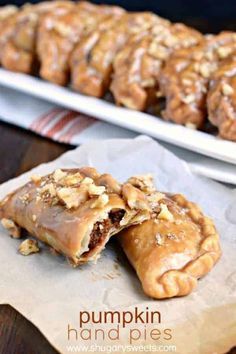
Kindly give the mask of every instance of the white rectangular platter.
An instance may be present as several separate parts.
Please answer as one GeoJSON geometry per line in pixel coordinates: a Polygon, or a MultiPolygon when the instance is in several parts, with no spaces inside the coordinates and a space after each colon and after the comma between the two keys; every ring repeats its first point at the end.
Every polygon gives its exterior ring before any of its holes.
{"type": "MultiPolygon", "coordinates": [[[[117,107],[113,104],[101,99],[86,96],[72,91],[68,88],[60,87],[37,78],[22,74],[10,72],[4,69],[0,68],[0,85],[8,87],[46,100],[76,111],[81,112],[113,124],[144,134],[189,150],[197,152],[201,154],[233,164],[236,164],[236,143],[223,140],[206,133],[194,130],[178,125],[172,123],[166,122],[159,118],[146,113],[130,110],[125,108],[117,107]]],[[[22,102],[22,104],[27,104],[27,102],[22,102]]]]}

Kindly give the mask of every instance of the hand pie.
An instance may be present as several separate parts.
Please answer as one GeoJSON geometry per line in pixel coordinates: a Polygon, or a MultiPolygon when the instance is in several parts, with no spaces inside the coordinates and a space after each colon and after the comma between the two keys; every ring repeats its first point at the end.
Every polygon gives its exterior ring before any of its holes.
{"type": "Polygon", "coordinates": [[[69,81],[69,76],[70,72],[69,63],[71,54],[75,46],[82,38],[96,28],[98,24],[106,20],[106,18],[112,15],[116,16],[123,13],[123,9],[115,6],[103,5],[99,6],[94,4],[81,1],[76,4],[72,10],[64,14],[59,14],[51,13],[45,16],[40,22],[37,46],[37,51],[40,62],[40,76],[44,79],[59,85],[66,85],[69,81]]]}
{"type": "Polygon", "coordinates": [[[119,18],[115,19],[114,24],[110,22],[104,27],[95,32],[91,31],[90,35],[83,41],[76,46],[71,58],[72,84],[73,88],[78,91],[85,94],[97,97],[103,97],[109,88],[110,83],[113,70],[113,61],[119,51],[125,44],[131,35],[135,33],[137,35],[145,31],[156,23],[169,25],[169,21],[168,21],[148,12],[141,12],[139,13],[131,13],[125,14],[119,18]]]}
{"type": "Polygon", "coordinates": [[[181,195],[175,195],[171,196],[155,192],[150,195],[152,201],[156,202],[151,220],[146,221],[139,225],[131,227],[122,231],[119,235],[119,239],[124,250],[130,262],[136,271],[145,293],[151,297],[159,299],[187,295],[197,286],[197,279],[202,277],[210,271],[221,255],[221,251],[219,243],[219,238],[212,220],[204,216],[196,204],[189,202],[181,195]]]}
{"type": "Polygon", "coordinates": [[[32,180],[6,197],[0,204],[0,218],[3,225],[13,237],[20,237],[20,228],[24,228],[32,235],[51,246],[55,250],[65,255],[74,266],[92,260],[96,260],[110,237],[115,234],[126,226],[141,222],[150,217],[150,211],[145,194],[138,189],[129,184],[121,185],[108,174],[100,175],[95,169],[87,167],[78,169],[64,170],[57,170],[53,173],[43,177],[37,176],[32,176],[32,180]]]}
{"type": "Polygon", "coordinates": [[[161,68],[172,52],[178,48],[183,47],[190,47],[199,43],[203,37],[199,32],[180,23],[171,25],[166,23],[161,22],[154,24],[152,28],[138,36],[133,36],[119,52],[114,61],[114,73],[111,85],[111,90],[117,104],[125,106],[132,109],[143,111],[158,100],[157,95],[159,91],[159,76],[161,68]]]}
{"type": "Polygon", "coordinates": [[[215,36],[209,35],[205,37],[205,41],[201,44],[192,48],[176,50],[170,57],[166,63],[162,71],[160,79],[161,92],[166,97],[166,106],[163,112],[163,118],[191,128],[201,128],[207,117],[207,109],[206,104],[209,81],[216,70],[220,62],[232,53],[233,49],[236,48],[236,37],[235,32],[223,32],[215,36]]]}
{"type": "Polygon", "coordinates": [[[221,63],[218,69],[213,76],[210,82],[210,86],[207,97],[207,101],[208,115],[210,122],[214,125],[218,127],[220,136],[226,139],[231,140],[236,142],[236,50],[230,57],[221,63]]]}
{"type": "Polygon", "coordinates": [[[72,2],[68,1],[53,1],[49,2],[43,2],[36,5],[32,5],[28,4],[22,7],[20,11],[19,11],[11,17],[1,34],[1,57],[2,65],[7,69],[14,71],[26,73],[33,73],[36,62],[36,51],[35,53],[37,35],[38,25],[41,16],[51,11],[54,13],[61,13],[72,7],[72,2]]]}

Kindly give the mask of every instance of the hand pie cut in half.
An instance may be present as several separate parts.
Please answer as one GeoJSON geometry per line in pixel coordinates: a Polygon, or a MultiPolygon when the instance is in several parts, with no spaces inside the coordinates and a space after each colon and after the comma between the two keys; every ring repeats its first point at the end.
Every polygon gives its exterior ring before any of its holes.
{"type": "Polygon", "coordinates": [[[26,229],[31,235],[49,245],[55,250],[65,255],[74,266],[92,260],[96,260],[110,237],[125,227],[141,222],[150,217],[150,211],[145,194],[138,189],[129,184],[121,185],[108,174],[100,175],[94,168],[86,167],[85,168],[65,170],[57,170],[53,173],[43,177],[37,176],[32,176],[32,180],[6,197],[0,204],[0,218],[3,225],[13,237],[20,237],[20,228],[26,229]]]}
{"type": "Polygon", "coordinates": [[[149,196],[153,202],[156,198],[156,204],[153,209],[153,215],[151,219],[143,222],[143,223],[124,230],[119,234],[119,239],[124,250],[130,262],[136,271],[142,285],[144,291],[148,296],[159,299],[188,295],[197,286],[197,280],[209,272],[220,257],[221,253],[219,242],[219,238],[212,220],[207,217],[205,217],[197,205],[188,201],[181,195],[169,195],[156,192],[149,196]]]}

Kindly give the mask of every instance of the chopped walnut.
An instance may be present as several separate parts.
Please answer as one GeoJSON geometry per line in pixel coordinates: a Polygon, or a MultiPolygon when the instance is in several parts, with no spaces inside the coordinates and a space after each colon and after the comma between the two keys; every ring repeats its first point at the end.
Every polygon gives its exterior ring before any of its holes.
{"type": "Polygon", "coordinates": [[[100,208],[104,207],[107,203],[108,205],[109,200],[109,196],[108,195],[104,193],[105,194],[102,194],[92,203],[91,208],[100,208]]]}
{"type": "Polygon", "coordinates": [[[3,218],[1,221],[2,226],[6,229],[7,229],[10,235],[14,238],[20,238],[21,236],[20,231],[20,227],[17,226],[11,219],[3,218]]]}
{"type": "Polygon", "coordinates": [[[78,184],[82,181],[83,178],[81,174],[78,172],[70,174],[69,172],[69,174],[59,169],[55,171],[53,175],[53,178],[55,182],[60,184],[64,186],[72,186],[78,184]]]}
{"type": "Polygon", "coordinates": [[[144,193],[137,188],[130,184],[131,183],[125,183],[122,188],[122,192],[123,196],[127,203],[130,208],[133,209],[149,210],[149,207],[147,199],[144,193]]]}
{"type": "Polygon", "coordinates": [[[146,193],[152,193],[155,189],[153,182],[153,177],[151,174],[148,174],[144,175],[139,175],[129,178],[127,182],[134,186],[135,187],[146,193]]]}
{"type": "Polygon", "coordinates": [[[160,233],[157,233],[155,237],[155,240],[157,245],[162,246],[164,243],[164,241],[160,233]]]}
{"type": "Polygon", "coordinates": [[[57,195],[61,201],[63,201],[67,208],[69,209],[78,207],[80,203],[80,195],[79,188],[63,187],[57,191],[57,195]]]}
{"type": "Polygon", "coordinates": [[[54,183],[49,183],[45,185],[41,188],[39,190],[40,195],[45,195],[53,198],[54,197],[55,197],[57,193],[54,185],[52,184],[54,183]]]}
{"type": "Polygon", "coordinates": [[[231,54],[232,50],[232,48],[228,47],[219,47],[218,49],[217,47],[217,52],[220,58],[222,59],[226,58],[231,54]]]}
{"type": "Polygon", "coordinates": [[[224,83],[222,86],[222,91],[223,95],[228,96],[232,95],[234,93],[234,89],[228,84],[224,83]]]}
{"type": "Polygon", "coordinates": [[[85,177],[82,181],[81,184],[93,184],[94,183],[93,179],[89,177],[85,177]]]}
{"type": "Polygon", "coordinates": [[[190,79],[184,78],[182,80],[183,85],[187,86],[191,86],[193,83],[190,79]]]}
{"type": "Polygon", "coordinates": [[[88,192],[90,196],[96,195],[100,195],[104,193],[106,189],[104,186],[97,186],[94,184],[89,184],[88,188],[88,192]]]}
{"type": "Polygon", "coordinates": [[[36,240],[26,239],[20,245],[18,250],[22,255],[27,256],[31,254],[39,252],[38,242],[36,240]]]}
{"type": "Polygon", "coordinates": [[[175,234],[169,233],[165,236],[169,239],[172,240],[176,240],[177,238],[175,234]]]}
{"type": "Polygon", "coordinates": [[[200,63],[199,70],[200,74],[205,78],[209,78],[210,75],[212,71],[211,64],[209,63],[202,63],[201,65],[200,63]]]}
{"type": "Polygon", "coordinates": [[[164,197],[165,199],[165,195],[164,194],[159,192],[154,192],[156,193],[153,193],[148,196],[147,195],[147,199],[152,209],[154,209],[159,205],[159,201],[163,199],[164,197]]]}
{"type": "Polygon", "coordinates": [[[57,169],[53,174],[53,178],[56,183],[65,178],[67,174],[67,173],[61,170],[62,169],[57,169]]]}
{"type": "Polygon", "coordinates": [[[194,94],[190,94],[188,95],[184,96],[186,97],[182,97],[182,101],[187,104],[193,103],[194,102],[196,98],[194,94]]]}
{"type": "Polygon", "coordinates": [[[161,209],[161,210],[157,217],[159,218],[157,219],[163,219],[169,221],[173,221],[174,219],[173,215],[172,214],[169,210],[166,204],[161,203],[160,205],[161,209]]]}
{"type": "Polygon", "coordinates": [[[41,176],[36,174],[31,176],[31,181],[35,183],[36,184],[38,184],[41,180],[41,176]]]}
{"type": "Polygon", "coordinates": [[[74,174],[69,174],[65,177],[64,178],[62,181],[63,185],[70,186],[72,186],[80,183],[83,179],[82,175],[79,172],[74,174]]]}

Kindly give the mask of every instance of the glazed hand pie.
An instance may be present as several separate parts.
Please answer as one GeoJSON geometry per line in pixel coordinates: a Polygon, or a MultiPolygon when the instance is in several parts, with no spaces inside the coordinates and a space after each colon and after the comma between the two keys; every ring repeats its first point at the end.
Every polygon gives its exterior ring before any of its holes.
{"type": "Polygon", "coordinates": [[[207,94],[210,80],[214,74],[222,60],[224,60],[231,55],[236,46],[236,37],[235,32],[222,32],[216,36],[209,35],[205,37],[205,41],[199,45],[191,48],[175,50],[166,63],[164,68],[160,76],[161,93],[166,97],[166,106],[163,112],[163,118],[195,129],[202,127],[206,120],[207,116],[207,94]]]}
{"type": "MultiPolygon", "coordinates": [[[[117,54],[127,42],[130,36],[134,34],[138,35],[144,32],[155,24],[169,25],[169,21],[165,20],[160,17],[148,12],[136,12],[134,13],[127,13],[113,21],[103,22],[96,31],[92,31],[85,39],[76,46],[71,59],[72,85],[73,88],[78,91],[91,96],[102,97],[108,91],[113,71],[113,62],[117,54]]],[[[134,62],[134,66],[136,67],[136,62],[134,62]]]]}
{"type": "Polygon", "coordinates": [[[69,80],[70,69],[69,67],[70,57],[74,48],[81,40],[81,39],[93,30],[95,30],[102,21],[106,21],[107,17],[114,16],[119,16],[124,10],[116,6],[102,5],[98,5],[82,1],[74,4],[73,9],[64,14],[59,14],[52,12],[44,17],[40,22],[37,43],[37,51],[40,63],[40,76],[44,79],[59,85],[66,85],[69,80]]]}
{"type": "Polygon", "coordinates": [[[57,170],[53,173],[43,177],[33,175],[30,182],[7,196],[0,204],[0,217],[2,224],[14,238],[20,237],[20,228],[26,229],[33,236],[49,245],[55,250],[65,255],[74,266],[92,260],[96,260],[110,237],[125,227],[133,224],[141,222],[150,217],[150,210],[145,194],[130,184],[121,185],[108,174],[100,175],[95,169],[87,167],[78,169],[62,170],[57,170]]]}
{"type": "Polygon", "coordinates": [[[119,235],[119,239],[124,250],[130,262],[136,271],[142,285],[144,291],[148,296],[159,299],[187,295],[197,286],[197,279],[202,277],[210,271],[221,255],[221,251],[219,243],[219,238],[212,220],[205,216],[203,214],[196,204],[189,202],[181,195],[175,195],[171,196],[161,193],[155,192],[150,195],[153,204],[153,214],[151,219],[146,221],[139,225],[131,227],[122,231],[119,235]]]}
{"type": "Polygon", "coordinates": [[[51,11],[54,13],[63,13],[73,5],[70,1],[47,1],[34,5],[26,4],[17,12],[10,17],[0,34],[1,60],[3,67],[9,70],[26,73],[30,74],[34,72],[37,66],[36,45],[38,26],[41,17],[51,11]]]}
{"type": "Polygon", "coordinates": [[[148,31],[144,31],[131,37],[124,47],[120,50],[113,63],[114,71],[113,79],[111,85],[111,90],[118,105],[122,105],[132,109],[141,110],[141,111],[146,109],[158,100],[157,97],[159,94],[159,74],[164,64],[172,52],[178,48],[183,47],[191,47],[202,41],[203,37],[199,32],[179,23],[175,24],[171,24],[163,22],[156,22],[148,31]]]}

